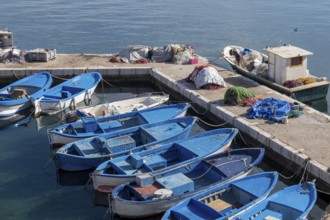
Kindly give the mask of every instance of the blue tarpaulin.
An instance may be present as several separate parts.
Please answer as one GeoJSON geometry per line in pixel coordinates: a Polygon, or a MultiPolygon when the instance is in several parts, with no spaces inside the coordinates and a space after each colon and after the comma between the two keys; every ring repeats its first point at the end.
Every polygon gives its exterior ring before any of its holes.
{"type": "Polygon", "coordinates": [[[280,100],[273,98],[267,98],[254,104],[248,111],[248,113],[247,118],[251,119],[260,118],[264,118],[270,120],[278,121],[283,119],[283,117],[288,115],[289,111],[291,110],[291,106],[288,102],[281,100],[280,100]]]}

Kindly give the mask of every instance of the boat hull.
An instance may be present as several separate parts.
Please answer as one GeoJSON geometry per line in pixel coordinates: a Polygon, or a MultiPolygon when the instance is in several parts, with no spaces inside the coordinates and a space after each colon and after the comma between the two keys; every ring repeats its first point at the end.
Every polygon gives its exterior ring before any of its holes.
{"type": "Polygon", "coordinates": [[[21,79],[5,87],[0,89],[0,118],[12,116],[32,106],[32,101],[41,97],[52,84],[52,78],[50,72],[40,72],[35,74],[34,74],[21,79]]]}
{"type": "Polygon", "coordinates": [[[160,94],[162,95],[155,95],[135,98],[118,101],[98,105],[91,107],[86,107],[77,109],[78,115],[81,116],[91,116],[102,117],[110,115],[121,114],[126,113],[132,111],[141,110],[158,106],[168,101],[169,100],[169,96],[165,94],[160,94]]]}
{"type": "MultiPolygon", "coordinates": [[[[50,146],[53,147],[58,147],[71,142],[78,140],[95,136],[99,135],[98,134],[92,133],[79,133],[79,137],[78,135],[73,135],[61,132],[60,129],[54,128],[56,129],[54,129],[48,133],[50,146]]],[[[157,118],[151,119],[152,123],[157,122],[163,121],[172,118],[177,118],[185,116],[190,105],[186,104],[173,105],[179,107],[177,109],[174,107],[175,112],[172,112],[170,116],[166,117],[165,115],[163,118],[157,116],[156,114],[157,118]]],[[[98,122],[103,122],[109,119],[110,120],[118,120],[118,119],[127,117],[127,115],[131,115],[128,117],[132,117],[132,114],[135,114],[135,112],[130,112],[122,115],[121,114],[112,116],[102,117],[97,118],[98,122]]],[[[122,129],[121,127],[114,127],[111,131],[107,131],[107,133],[122,129]]],[[[147,112],[152,111],[151,109],[145,109],[141,111],[147,112]]],[[[165,110],[166,106],[158,108],[165,110]]],[[[139,126],[143,124],[135,124],[137,125],[132,125],[135,126],[139,126]]],[[[63,130],[63,126],[58,126],[62,128],[63,130]]]]}
{"type": "Polygon", "coordinates": [[[230,66],[240,74],[255,81],[272,89],[293,98],[301,102],[308,102],[312,101],[326,98],[328,91],[329,85],[329,81],[319,81],[311,84],[305,85],[300,86],[292,88],[288,88],[281,85],[273,82],[250,72],[238,65],[233,61],[234,57],[229,55],[229,50],[232,48],[242,48],[237,46],[226,46],[223,51],[223,57],[230,65],[230,66]]]}
{"type": "Polygon", "coordinates": [[[96,84],[95,86],[80,94],[74,97],[67,99],[55,101],[41,101],[39,104],[41,110],[40,114],[47,115],[54,115],[67,108],[71,107],[75,107],[76,105],[77,104],[88,99],[94,92],[97,86],[96,84]]]}
{"type": "MultiPolygon", "coordinates": [[[[169,123],[157,123],[149,125],[143,126],[142,125],[141,129],[147,128],[146,129],[150,128],[154,129],[158,127],[162,137],[157,139],[153,136],[151,137],[156,139],[154,141],[142,144],[138,146],[134,146],[134,148],[126,149],[112,153],[101,155],[88,155],[84,156],[72,154],[67,153],[68,149],[72,148],[73,144],[69,144],[58,150],[55,154],[55,158],[56,166],[62,170],[71,171],[79,171],[96,168],[103,162],[109,159],[115,158],[121,156],[128,155],[132,153],[139,152],[152,148],[156,148],[165,144],[175,141],[188,137],[196,120],[191,117],[181,118],[170,120],[169,123]],[[180,125],[176,125],[179,123],[186,123],[184,128],[180,125]],[[175,125],[180,128],[175,129],[176,132],[174,132],[175,125]]],[[[109,140],[117,138],[121,136],[128,136],[133,137],[134,128],[124,130],[119,134],[116,132],[105,136],[106,140],[111,134],[109,140]]],[[[79,145],[78,141],[75,145],[79,145]]]]}
{"type": "MultiPolygon", "coordinates": [[[[111,205],[112,211],[121,217],[128,218],[136,218],[137,213],[139,213],[139,218],[144,217],[146,217],[162,213],[176,204],[182,200],[197,194],[208,189],[200,189],[202,190],[197,190],[192,193],[189,193],[185,195],[172,199],[168,199],[161,200],[158,202],[152,202],[140,203],[132,202],[121,200],[114,199],[111,205]]],[[[237,176],[224,182],[219,183],[211,186],[213,187],[224,184],[230,181],[237,179],[242,178],[249,174],[250,170],[241,174],[237,176]]]]}
{"type": "Polygon", "coordinates": [[[22,104],[15,105],[9,106],[0,106],[0,118],[8,117],[19,113],[20,112],[30,107],[32,107],[32,103],[29,101],[22,104]]]}
{"type": "MultiPolygon", "coordinates": [[[[96,172],[97,173],[93,173],[92,177],[94,190],[96,190],[105,193],[111,193],[112,189],[117,186],[127,182],[131,182],[136,180],[136,175],[109,175],[99,174],[96,172]]],[[[223,152],[227,151],[230,147],[232,140],[225,145],[220,147],[220,148],[206,156],[209,156],[217,154],[223,152]]]]}

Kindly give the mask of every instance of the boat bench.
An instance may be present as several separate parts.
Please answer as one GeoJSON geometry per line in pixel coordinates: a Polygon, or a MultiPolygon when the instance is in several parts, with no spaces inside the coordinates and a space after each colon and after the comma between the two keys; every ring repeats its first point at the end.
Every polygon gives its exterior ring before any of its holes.
{"type": "Polygon", "coordinates": [[[81,119],[83,123],[83,125],[85,132],[90,133],[88,132],[99,133],[105,133],[105,132],[101,126],[100,125],[95,118],[96,117],[90,116],[85,116],[87,117],[82,117],[81,119]]]}
{"type": "Polygon", "coordinates": [[[154,137],[154,135],[153,133],[152,135],[148,129],[140,128],[141,130],[141,139],[142,139],[144,143],[148,143],[153,142],[158,140],[154,137]]]}
{"type": "Polygon", "coordinates": [[[163,157],[160,155],[154,155],[147,157],[141,157],[140,155],[134,154],[132,155],[131,156],[131,162],[132,166],[138,169],[139,168],[143,166],[143,165],[152,171],[162,168],[166,167],[167,165],[167,160],[163,157]]]}
{"type": "Polygon", "coordinates": [[[110,132],[108,131],[109,129],[112,130],[116,128],[118,128],[118,129],[122,127],[122,123],[117,120],[111,120],[113,121],[101,122],[103,123],[98,123],[100,130],[101,128],[103,132],[110,132]]]}
{"type": "Polygon", "coordinates": [[[194,189],[194,182],[189,178],[183,174],[181,173],[177,173],[172,175],[162,177],[157,179],[157,183],[158,183],[165,188],[172,190],[173,194],[173,196],[179,196],[189,192],[192,192],[194,189]]]}
{"type": "Polygon", "coordinates": [[[146,166],[142,166],[139,168],[135,168],[130,162],[130,158],[129,156],[126,160],[113,163],[110,161],[109,163],[114,171],[115,171],[119,174],[123,174],[128,175],[136,174],[140,173],[139,174],[143,173],[152,172],[153,170],[146,166]]]}
{"type": "Polygon", "coordinates": [[[76,152],[77,152],[81,155],[84,156],[99,155],[99,151],[92,146],[91,144],[87,143],[85,144],[80,144],[79,147],[75,144],[72,144],[72,146],[76,152]]]}
{"type": "Polygon", "coordinates": [[[268,209],[266,209],[263,211],[253,219],[256,220],[262,220],[267,219],[268,216],[270,218],[268,219],[277,220],[282,220],[282,214],[268,209]]]}
{"type": "Polygon", "coordinates": [[[62,94],[63,97],[63,92],[65,92],[65,94],[70,94],[68,95],[75,94],[76,94],[85,90],[84,88],[76,87],[67,86],[63,86],[61,90],[62,94]]]}

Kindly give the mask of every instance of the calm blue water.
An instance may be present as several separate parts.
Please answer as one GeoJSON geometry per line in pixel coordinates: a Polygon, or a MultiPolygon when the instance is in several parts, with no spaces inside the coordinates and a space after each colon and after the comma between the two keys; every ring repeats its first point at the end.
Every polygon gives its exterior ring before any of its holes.
{"type": "MultiPolygon", "coordinates": [[[[224,67],[230,68],[225,62],[218,59],[221,49],[228,44],[240,45],[260,50],[262,47],[280,45],[285,43],[301,47],[315,53],[309,59],[309,69],[312,74],[330,78],[329,62],[330,41],[328,37],[330,33],[330,1],[317,0],[313,1],[273,0],[266,1],[258,0],[245,1],[241,0],[215,0],[203,1],[191,0],[173,1],[148,0],[142,1],[112,0],[82,1],[45,0],[2,0],[0,6],[1,15],[0,28],[8,27],[14,34],[14,43],[19,49],[56,48],[58,53],[117,53],[131,44],[141,44],[153,46],[163,46],[170,43],[193,44],[197,53],[224,67]]],[[[0,219],[102,219],[106,209],[102,207],[92,207],[89,190],[84,189],[83,185],[73,186],[58,186],[58,180],[53,163],[46,164],[49,160],[50,153],[46,131],[59,123],[58,118],[50,117],[43,121],[44,128],[37,130],[37,121],[33,119],[24,126],[8,126],[0,129],[0,219]]],[[[316,206],[313,210],[313,219],[319,219],[321,210],[316,206]]],[[[328,107],[330,102],[330,96],[328,95],[328,107]]]]}
{"type": "MultiPolygon", "coordinates": [[[[309,69],[313,75],[330,77],[330,73],[328,64],[329,58],[330,44],[328,36],[330,32],[330,2],[321,0],[310,1],[276,0],[267,1],[257,0],[248,1],[240,0],[225,1],[217,0],[210,0],[206,3],[197,0],[141,1],[116,0],[80,1],[49,0],[2,0],[0,28],[9,27],[14,33],[14,42],[17,47],[23,49],[48,48],[56,48],[58,53],[118,53],[131,44],[141,44],[153,46],[163,46],[170,43],[189,44],[195,45],[196,52],[223,67],[230,68],[223,60],[218,60],[220,50],[228,44],[240,45],[260,50],[267,46],[281,45],[285,43],[301,47],[315,53],[309,59],[309,69]],[[298,31],[294,31],[296,27],[298,31]]],[[[315,104],[326,106],[318,109],[330,109],[325,102],[315,104]]],[[[330,106],[330,94],[327,99],[330,106]]]]}

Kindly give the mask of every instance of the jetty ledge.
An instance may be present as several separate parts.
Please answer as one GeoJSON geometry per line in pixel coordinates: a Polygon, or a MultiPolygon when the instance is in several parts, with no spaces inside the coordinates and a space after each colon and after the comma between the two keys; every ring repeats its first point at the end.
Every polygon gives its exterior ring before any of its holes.
{"type": "Polygon", "coordinates": [[[199,109],[202,114],[215,124],[222,124],[226,127],[234,127],[238,128],[243,138],[256,145],[251,147],[261,146],[265,147],[267,160],[280,166],[285,172],[289,169],[290,173],[283,173],[281,169],[277,171],[287,176],[295,174],[301,178],[307,176],[309,180],[316,179],[316,184],[319,189],[327,192],[330,188],[330,152],[329,148],[330,138],[330,116],[329,116],[301,103],[304,108],[301,117],[290,119],[287,124],[277,123],[269,124],[265,119],[250,119],[246,118],[248,107],[224,105],[224,96],[228,87],[241,86],[249,89],[259,98],[267,98],[271,97],[292,103],[297,101],[236,73],[229,71],[218,66],[212,65],[226,82],[227,88],[212,90],[197,89],[193,84],[185,80],[195,67],[209,62],[200,56],[197,64],[181,65],[162,63],[132,64],[108,62],[111,54],[58,54],[56,59],[45,62],[38,62],[19,64],[0,64],[0,80],[5,83],[17,78],[21,78],[42,71],[48,71],[55,77],[64,78],[90,71],[96,71],[101,73],[107,82],[118,81],[132,82],[137,81],[151,81],[168,93],[190,103],[195,109],[199,109]]]}

